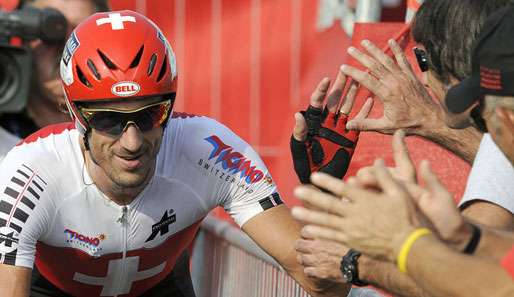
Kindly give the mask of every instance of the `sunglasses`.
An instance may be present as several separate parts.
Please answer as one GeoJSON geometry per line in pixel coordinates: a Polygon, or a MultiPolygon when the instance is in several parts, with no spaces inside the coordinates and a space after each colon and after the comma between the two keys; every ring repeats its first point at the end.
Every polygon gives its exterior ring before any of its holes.
{"type": "Polygon", "coordinates": [[[171,113],[173,105],[173,99],[169,99],[167,100],[155,103],[133,110],[121,110],[105,108],[79,108],[80,113],[88,125],[94,129],[112,136],[120,136],[129,124],[135,124],[141,132],[146,132],[165,125],[171,113]]]}
{"type": "Polygon", "coordinates": [[[422,49],[415,47],[414,46],[413,51],[417,60],[418,65],[421,71],[421,72],[425,72],[429,70],[428,63],[428,59],[426,51],[422,49]]]}

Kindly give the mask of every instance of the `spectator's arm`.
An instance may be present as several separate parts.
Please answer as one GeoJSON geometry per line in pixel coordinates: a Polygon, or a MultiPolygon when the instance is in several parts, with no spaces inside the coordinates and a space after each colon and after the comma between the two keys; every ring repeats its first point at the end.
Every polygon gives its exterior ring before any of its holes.
{"type": "Polygon", "coordinates": [[[512,213],[504,208],[496,204],[487,201],[479,200],[475,200],[468,203],[466,207],[461,211],[462,215],[469,220],[481,225],[489,227],[494,228],[505,230],[514,230],[514,222],[512,213]]]}
{"type": "Polygon", "coordinates": [[[423,130],[419,130],[414,133],[430,140],[449,150],[470,164],[472,164],[479,147],[483,134],[473,127],[469,127],[465,129],[454,129],[447,127],[443,120],[439,120],[439,125],[433,129],[423,130]]]}
{"type": "Polygon", "coordinates": [[[482,258],[475,256],[469,256],[456,252],[442,243],[433,236],[426,236],[419,239],[413,246],[408,256],[407,266],[409,275],[414,279],[419,286],[428,290],[437,296],[470,297],[493,296],[501,297],[514,296],[514,281],[500,265],[499,261],[482,258]]]}
{"type": "Polygon", "coordinates": [[[368,282],[374,286],[385,290],[397,296],[406,297],[434,297],[420,287],[407,275],[400,273],[394,264],[387,262],[379,261],[363,255],[359,259],[359,278],[368,282]]]}

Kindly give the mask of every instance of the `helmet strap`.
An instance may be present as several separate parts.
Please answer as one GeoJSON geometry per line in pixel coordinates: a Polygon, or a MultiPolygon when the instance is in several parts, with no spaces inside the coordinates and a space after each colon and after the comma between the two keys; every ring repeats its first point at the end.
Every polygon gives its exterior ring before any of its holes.
{"type": "Polygon", "coordinates": [[[87,128],[85,132],[83,134],[83,139],[85,150],[88,151],[90,150],[89,140],[90,128],[87,128]]]}

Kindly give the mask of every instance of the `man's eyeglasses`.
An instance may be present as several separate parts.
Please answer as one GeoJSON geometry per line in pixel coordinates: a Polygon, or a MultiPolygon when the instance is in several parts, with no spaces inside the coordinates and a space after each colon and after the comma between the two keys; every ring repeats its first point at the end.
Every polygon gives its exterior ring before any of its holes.
{"type": "Polygon", "coordinates": [[[413,51],[416,57],[417,61],[419,67],[422,72],[425,72],[429,70],[428,63],[428,59],[426,51],[422,49],[415,47],[414,46],[413,51]]]}
{"type": "Polygon", "coordinates": [[[130,122],[135,124],[141,132],[146,132],[158,127],[163,126],[167,121],[172,111],[173,102],[172,98],[167,100],[155,103],[133,110],[121,110],[105,108],[83,108],[79,107],[79,111],[89,126],[89,127],[113,136],[120,136],[130,122]]]}

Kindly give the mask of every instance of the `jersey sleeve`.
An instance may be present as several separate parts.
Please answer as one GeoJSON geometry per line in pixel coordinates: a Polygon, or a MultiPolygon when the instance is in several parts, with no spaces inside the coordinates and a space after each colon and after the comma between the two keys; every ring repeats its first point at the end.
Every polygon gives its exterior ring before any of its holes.
{"type": "MultiPolygon", "coordinates": [[[[282,204],[281,198],[266,166],[255,150],[247,143],[225,126],[214,120],[204,117],[197,117],[191,119],[187,119],[188,123],[184,125],[180,138],[173,140],[183,143],[182,149],[184,156],[180,158],[193,165],[195,172],[186,178],[192,180],[193,186],[200,196],[206,196],[214,206],[221,206],[226,210],[240,227],[252,217],[275,206],[282,204]]],[[[188,174],[185,170],[179,173],[183,175],[188,174]]]]}
{"type": "Polygon", "coordinates": [[[50,165],[52,160],[40,160],[38,154],[23,147],[15,147],[0,164],[0,264],[4,264],[32,268],[34,263],[37,240],[43,235],[50,223],[51,214],[54,208],[49,202],[49,198],[55,193],[49,185],[50,176],[49,172],[42,169],[44,164],[50,165]]]}

